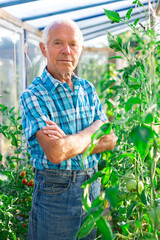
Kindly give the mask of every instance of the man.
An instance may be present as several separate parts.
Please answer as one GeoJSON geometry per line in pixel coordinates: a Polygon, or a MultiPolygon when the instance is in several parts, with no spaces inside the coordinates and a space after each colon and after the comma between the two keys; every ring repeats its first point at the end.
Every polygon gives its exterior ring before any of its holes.
{"type": "MultiPolygon", "coordinates": [[[[81,200],[82,194],[82,184],[97,171],[97,164],[100,158],[100,153],[104,151],[113,149],[116,142],[116,136],[112,133],[101,138],[98,144],[94,149],[91,155],[84,160],[84,170],[81,166],[81,162],[83,154],[91,142],[91,135],[102,126],[107,120],[98,97],[92,84],[85,80],[77,77],[73,72],[77,65],[83,46],[83,40],[82,33],[74,21],[64,19],[53,22],[44,29],[42,40],[39,45],[43,55],[47,60],[47,65],[41,76],[36,78],[33,82],[21,96],[22,116],[22,123],[25,135],[28,141],[29,149],[31,156],[31,162],[35,170],[35,183],[32,206],[30,217],[28,239],[31,240],[69,240],[73,239],[81,224],[84,216],[81,200]]],[[[100,183],[97,181],[90,187],[90,197],[92,201],[100,194],[100,183]]],[[[86,239],[95,239],[95,230],[86,239]]]]}

